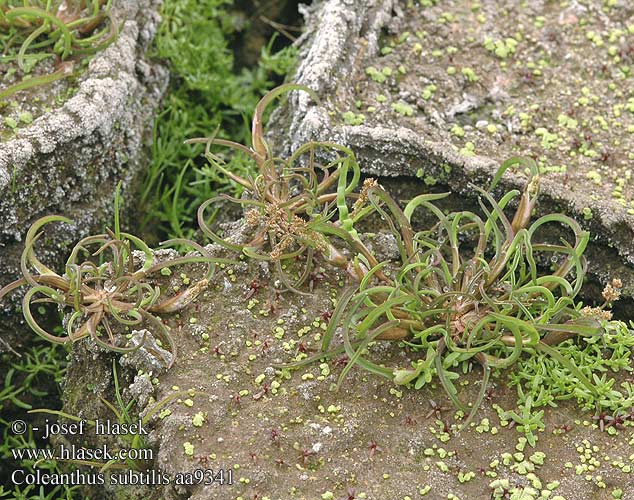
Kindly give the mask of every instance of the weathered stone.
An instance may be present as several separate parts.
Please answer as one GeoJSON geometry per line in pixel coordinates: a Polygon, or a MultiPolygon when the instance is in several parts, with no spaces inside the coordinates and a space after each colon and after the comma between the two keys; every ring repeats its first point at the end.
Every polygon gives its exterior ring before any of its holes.
{"type": "MultiPolygon", "coordinates": [[[[600,4],[564,9],[555,4],[482,1],[477,10],[465,1],[411,3],[383,0],[330,0],[305,9],[308,28],[300,41],[301,63],[291,80],[314,89],[322,100],[317,106],[305,92],[290,94],[289,103],[274,119],[272,138],[288,152],[308,140],[333,141],[352,147],[365,174],[402,179],[400,191],[411,196],[428,190],[453,192],[453,207],[477,207],[477,195],[469,183],[487,187],[500,163],[512,156],[527,155],[537,159],[542,169],[540,211],[570,213],[593,235],[588,251],[590,285],[585,291],[593,297],[613,275],[623,279],[625,297],[634,296],[634,202],[630,167],[634,156],[634,98],[630,79],[620,75],[632,58],[628,48],[634,46],[634,30],[627,24],[631,18],[631,6],[620,3],[603,11],[600,4]],[[513,36],[522,40],[514,56],[486,49],[487,41],[513,36]],[[534,123],[523,128],[518,116],[523,106],[540,108],[534,123]],[[599,79],[596,66],[606,63],[607,72],[599,79]],[[603,45],[589,41],[593,33],[606,41],[603,45]],[[545,135],[549,130],[558,134],[551,144],[545,135]],[[511,105],[516,108],[512,116],[503,115],[511,105]],[[525,75],[527,63],[538,69],[525,75]],[[469,148],[468,141],[474,141],[475,155],[469,148]],[[621,54],[619,64],[610,54],[621,54]],[[280,139],[279,128],[288,130],[280,139]],[[570,117],[576,111],[577,123],[570,117]],[[600,120],[603,112],[607,125],[600,120]]],[[[521,187],[527,180],[522,172],[508,172],[503,179],[502,188],[521,187]]]]}
{"type": "MultiPolygon", "coordinates": [[[[152,120],[166,88],[168,76],[166,70],[158,64],[145,59],[145,53],[155,33],[159,20],[158,9],[161,0],[122,0],[113,2],[112,15],[120,27],[117,41],[95,56],[78,80],[76,89],[70,89],[67,81],[57,82],[53,85],[21,92],[11,97],[17,108],[33,110],[34,122],[16,129],[10,137],[2,136],[0,153],[0,287],[19,277],[19,261],[26,232],[36,218],[51,214],[62,214],[73,220],[73,225],[57,225],[47,229],[44,236],[37,242],[38,252],[49,265],[59,265],[72,242],[112,222],[114,192],[117,182],[121,180],[123,193],[132,193],[139,174],[147,163],[143,148],[150,136],[152,120]],[[55,92],[61,93],[60,100],[71,94],[63,104],[55,105],[55,92]],[[33,96],[39,97],[40,105],[33,107],[33,96]]],[[[22,315],[12,313],[20,294],[13,294],[13,304],[6,299],[0,306],[0,335],[14,343],[19,341],[13,334],[22,315]]]]}

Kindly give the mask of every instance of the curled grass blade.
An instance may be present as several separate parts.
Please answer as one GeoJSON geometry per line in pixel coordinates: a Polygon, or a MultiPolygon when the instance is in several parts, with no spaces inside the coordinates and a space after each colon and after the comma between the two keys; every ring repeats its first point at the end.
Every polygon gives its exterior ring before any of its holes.
{"type": "Polygon", "coordinates": [[[63,39],[63,50],[61,55],[62,59],[67,58],[71,52],[72,35],[65,23],[53,15],[42,9],[35,7],[17,7],[6,12],[5,17],[10,21],[18,17],[32,17],[40,19],[44,22],[57,26],[63,39]]]}
{"type": "Polygon", "coordinates": [[[252,124],[252,133],[253,151],[260,157],[257,161],[261,164],[265,158],[269,155],[269,150],[268,146],[264,140],[263,125],[263,115],[266,108],[273,100],[284,93],[294,90],[301,90],[307,92],[318,105],[320,101],[316,93],[311,89],[303,85],[295,84],[284,84],[269,92],[260,100],[255,109],[252,124]]]}
{"type": "Polygon", "coordinates": [[[50,342],[58,344],[65,344],[69,342],[68,338],[54,335],[43,329],[37,322],[33,316],[31,309],[31,301],[35,294],[40,293],[52,298],[55,299],[59,297],[59,292],[49,287],[37,285],[27,291],[22,301],[23,314],[28,325],[33,331],[50,342]]]}
{"type": "Polygon", "coordinates": [[[56,275],[56,273],[40,262],[34,252],[33,247],[39,235],[39,230],[45,225],[52,222],[64,222],[70,224],[73,222],[66,217],[53,215],[55,216],[46,216],[39,219],[30,227],[25,238],[25,246],[21,260],[21,269],[26,280],[33,286],[38,286],[28,269],[27,263],[32,265],[40,275],[56,275]]]}

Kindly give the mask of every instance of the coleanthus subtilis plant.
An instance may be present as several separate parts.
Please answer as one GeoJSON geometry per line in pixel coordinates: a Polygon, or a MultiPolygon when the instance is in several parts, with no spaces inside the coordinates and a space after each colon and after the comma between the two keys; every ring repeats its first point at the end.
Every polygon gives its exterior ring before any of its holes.
{"type": "Polygon", "coordinates": [[[74,63],[83,56],[93,54],[105,48],[117,38],[117,26],[109,15],[111,0],[94,0],[90,2],[83,0],[5,0],[0,2],[0,42],[2,50],[0,61],[5,62],[15,61],[22,72],[27,74],[42,60],[53,57],[59,61],[58,69],[52,73],[26,79],[0,91],[0,98],[5,98],[19,91],[67,77],[73,73],[74,63]]]}
{"type": "Polygon", "coordinates": [[[475,360],[481,365],[484,373],[481,388],[467,420],[473,416],[484,397],[491,369],[511,367],[524,353],[546,353],[565,366],[580,385],[596,395],[596,387],[571,361],[560,353],[555,346],[565,340],[580,336],[600,336],[602,329],[597,317],[602,310],[584,309],[575,299],[581,287],[585,271],[584,250],[590,236],[573,219],[561,214],[549,214],[530,222],[539,191],[538,169],[532,160],[515,158],[505,162],[497,173],[489,191],[472,186],[480,195],[481,215],[468,211],[445,213],[433,203],[447,194],[423,194],[412,199],[403,209],[379,186],[372,187],[367,194],[371,206],[380,213],[397,240],[400,258],[392,278],[378,283],[373,279],[378,271],[392,265],[385,262],[371,268],[357,285],[352,286],[340,297],[322,344],[323,351],[328,352],[336,327],[342,326],[344,347],[350,361],[340,375],[339,384],[354,365],[391,379],[398,384],[412,384],[417,390],[437,376],[456,408],[469,413],[469,407],[460,400],[454,382],[459,376],[454,367],[475,360]],[[420,355],[410,366],[389,368],[366,359],[367,347],[373,340],[398,340],[420,355]],[[517,164],[531,173],[524,191],[511,190],[497,202],[490,193],[507,169],[517,164]],[[411,220],[417,210],[426,210],[438,221],[428,229],[414,230],[411,220]],[[547,241],[543,230],[546,225],[568,233],[571,238],[555,242],[547,241]],[[517,208],[511,220],[504,214],[511,201],[519,197],[517,208]],[[552,269],[544,273],[537,263],[547,263],[552,269]]]}
{"type": "Polygon", "coordinates": [[[29,287],[22,300],[23,313],[26,321],[33,331],[51,342],[63,344],[89,337],[106,349],[123,353],[130,352],[143,346],[145,337],[135,345],[127,345],[114,326],[131,327],[149,324],[159,340],[169,348],[171,355],[166,364],[170,367],[175,359],[177,349],[168,327],[155,315],[175,312],[189,305],[207,286],[216,262],[229,260],[212,258],[203,246],[191,241],[178,239],[168,241],[163,244],[189,245],[200,254],[180,257],[156,263],[152,250],[136,236],[120,231],[116,214],[114,232],[88,236],[75,245],[66,263],[64,273],[57,273],[42,263],[35,254],[34,245],[41,235],[40,228],[51,222],[72,222],[63,216],[49,216],[38,219],[28,231],[21,260],[22,277],[0,289],[0,300],[10,292],[22,286],[29,287]],[[149,281],[151,275],[170,267],[199,262],[207,263],[208,269],[205,277],[177,295],[167,298],[163,297],[159,287],[149,281]],[[47,331],[37,322],[32,311],[33,304],[55,303],[62,313],[68,314],[65,332],[57,335],[47,331]],[[134,250],[142,252],[135,256],[134,250]]]}
{"type": "Polygon", "coordinates": [[[308,87],[287,83],[267,93],[256,106],[252,124],[252,146],[248,147],[232,141],[218,138],[205,138],[189,139],[186,143],[203,143],[207,145],[205,155],[210,164],[232,180],[245,188],[245,193],[240,200],[224,194],[207,200],[198,209],[198,220],[201,230],[216,243],[232,250],[242,252],[251,258],[273,262],[286,288],[299,293],[298,287],[307,279],[312,268],[314,254],[319,254],[328,264],[352,270],[356,267],[332,242],[333,237],[343,240],[372,265],[379,264],[360,240],[353,227],[354,222],[364,216],[368,211],[366,191],[373,185],[371,180],[366,182],[360,194],[352,193],[359,183],[360,171],[352,151],[338,144],[327,142],[310,142],[301,146],[287,159],[276,157],[264,138],[263,117],[266,108],[276,97],[288,91],[299,90],[307,92],[317,101],[317,96],[308,87]],[[220,199],[226,199],[248,208],[245,221],[255,229],[255,237],[244,246],[232,243],[213,232],[207,222],[206,209],[220,199]],[[246,154],[256,165],[258,175],[254,178],[243,178],[227,170],[219,157],[211,152],[212,145],[226,146],[246,154]],[[282,262],[294,259],[304,255],[306,264],[302,273],[294,281],[283,269],[282,262]],[[317,164],[316,149],[325,149],[336,156],[326,165],[317,164]],[[355,200],[352,212],[348,211],[347,200],[355,200]]]}

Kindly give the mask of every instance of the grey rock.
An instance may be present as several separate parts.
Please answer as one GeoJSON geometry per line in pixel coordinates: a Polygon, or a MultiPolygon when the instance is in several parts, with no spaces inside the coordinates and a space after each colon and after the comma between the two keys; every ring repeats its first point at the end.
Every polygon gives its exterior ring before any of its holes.
{"type": "Polygon", "coordinates": [[[130,340],[130,344],[135,347],[141,345],[137,349],[120,357],[120,364],[124,367],[129,367],[149,373],[153,374],[157,374],[166,370],[173,358],[172,353],[160,347],[151,331],[144,329],[142,330],[133,330],[130,340]]]}
{"type": "Polygon", "coordinates": [[[154,387],[148,375],[137,375],[134,377],[134,381],[129,387],[130,396],[142,407],[147,406],[154,391],[154,387]]]}

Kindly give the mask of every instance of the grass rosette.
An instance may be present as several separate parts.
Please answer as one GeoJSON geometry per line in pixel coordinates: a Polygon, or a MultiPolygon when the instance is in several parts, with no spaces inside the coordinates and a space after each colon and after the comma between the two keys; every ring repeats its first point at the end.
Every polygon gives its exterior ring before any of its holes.
{"type": "Polygon", "coordinates": [[[148,323],[159,338],[169,349],[172,355],[166,362],[169,366],[174,362],[177,348],[168,328],[156,315],[178,311],[190,304],[206,287],[217,262],[233,262],[226,259],[212,258],[205,248],[195,242],[179,239],[167,241],[163,245],[177,244],[193,247],[200,255],[189,255],[155,263],[154,253],[141,239],[119,230],[118,214],[115,218],[115,231],[86,237],[75,245],[66,263],[64,273],[57,273],[42,263],[35,254],[34,245],[41,235],[40,228],[51,222],[72,222],[63,216],[49,216],[38,219],[28,231],[21,260],[22,277],[0,289],[0,300],[10,292],[22,286],[29,287],[22,300],[24,318],[34,332],[53,343],[64,344],[89,337],[97,344],[109,350],[124,353],[139,349],[144,341],[132,346],[122,344],[114,324],[126,328],[148,323]],[[165,299],[159,287],[151,282],[150,276],[168,268],[192,263],[206,263],[208,267],[205,277],[177,295],[165,299]],[[65,330],[56,334],[50,333],[38,323],[33,313],[33,304],[56,304],[60,311],[68,315],[65,330]],[[137,264],[136,249],[141,252],[143,264],[137,264]]]}
{"type": "Polygon", "coordinates": [[[340,297],[322,344],[322,350],[328,353],[336,327],[341,326],[343,333],[343,348],[350,359],[340,376],[339,385],[355,364],[404,386],[410,384],[419,389],[437,377],[455,406],[469,415],[465,425],[471,420],[485,395],[491,370],[508,368],[518,362],[523,354],[545,353],[566,369],[573,384],[597,398],[599,390],[590,373],[586,373],[555,346],[571,338],[599,339],[603,331],[599,319],[607,302],[600,308],[585,308],[575,299],[582,285],[586,266],[583,253],[590,236],[573,219],[561,214],[544,215],[531,223],[531,215],[539,193],[538,169],[532,160],[514,158],[504,163],[494,178],[491,189],[495,188],[505,171],[516,164],[530,172],[524,191],[511,190],[498,201],[488,191],[472,186],[480,195],[479,203],[483,216],[467,210],[446,214],[433,203],[447,194],[423,194],[412,199],[403,209],[378,185],[368,191],[369,204],[381,215],[396,239],[401,254],[392,278],[373,279],[392,264],[384,262],[369,269],[358,285],[350,288],[340,297]],[[367,348],[374,340],[395,340],[421,356],[406,367],[390,368],[367,359],[367,348]],[[457,367],[467,368],[474,360],[482,366],[483,378],[479,393],[471,408],[460,400],[454,381],[460,377],[457,367]],[[437,221],[431,228],[415,231],[411,223],[416,210],[427,210],[437,221]],[[570,236],[557,242],[547,241],[543,228],[550,225],[568,232],[570,236]],[[505,213],[513,199],[518,203],[514,215],[510,220],[505,213]],[[538,263],[550,264],[550,270],[544,273],[538,263]]]}
{"type": "Polygon", "coordinates": [[[224,194],[208,199],[198,208],[198,221],[202,232],[215,242],[231,250],[241,252],[254,259],[272,262],[285,286],[298,293],[304,293],[297,289],[305,282],[313,268],[314,256],[318,253],[328,264],[347,269],[351,263],[333,242],[333,238],[342,239],[372,262],[378,264],[354,232],[353,223],[367,213],[363,206],[364,195],[353,193],[359,182],[360,171],[352,151],[343,146],[328,142],[310,142],[301,146],[287,159],[276,157],[264,138],[263,117],[266,107],[278,96],[288,91],[299,90],[307,92],[317,101],[317,97],[308,87],[287,83],[267,93],[256,106],[252,122],[251,147],[220,138],[205,138],[189,139],[187,143],[206,143],[205,156],[211,166],[243,188],[243,197],[239,199],[224,194]],[[215,233],[207,223],[206,209],[222,198],[247,208],[246,221],[255,231],[255,237],[245,245],[234,244],[215,233]],[[211,152],[212,145],[226,146],[244,154],[257,166],[257,176],[244,178],[227,169],[220,158],[211,152]],[[304,269],[293,279],[281,263],[298,259],[304,259],[304,269]],[[325,165],[317,164],[316,152],[320,148],[334,154],[335,158],[325,165]],[[348,200],[355,200],[353,213],[348,212],[347,204],[348,200]]]}

